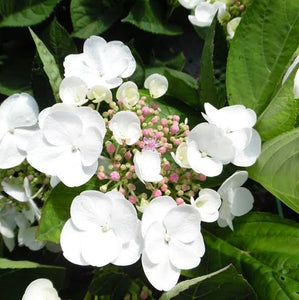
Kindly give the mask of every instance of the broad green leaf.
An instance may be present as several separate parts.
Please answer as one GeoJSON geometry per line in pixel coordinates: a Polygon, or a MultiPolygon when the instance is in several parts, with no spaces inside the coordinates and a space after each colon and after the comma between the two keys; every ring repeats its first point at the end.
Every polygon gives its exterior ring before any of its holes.
{"type": "Polygon", "coordinates": [[[165,76],[168,80],[169,86],[166,94],[174,97],[188,105],[193,107],[193,109],[198,110],[200,105],[199,98],[198,86],[197,82],[193,77],[186,73],[168,68],[164,67],[165,68],[161,67],[157,68],[146,68],[146,77],[154,73],[158,73],[165,76]]]}
{"type": "Polygon", "coordinates": [[[168,67],[175,70],[182,71],[186,63],[186,58],[183,53],[182,51],[175,56],[166,60],[155,59],[154,64],[155,65],[159,67],[168,67]]]}
{"type": "Polygon", "coordinates": [[[250,178],[251,178],[263,185],[264,187],[288,206],[293,209],[299,214],[299,127],[290,131],[280,135],[264,143],[262,148],[262,152],[255,165],[249,168],[248,169],[250,178]]]}
{"type": "Polygon", "coordinates": [[[216,107],[220,108],[224,106],[226,100],[225,89],[225,72],[227,53],[227,48],[226,39],[222,27],[218,24],[217,17],[215,17],[209,29],[205,40],[204,47],[202,52],[201,61],[201,70],[199,84],[200,82],[200,98],[202,106],[206,102],[210,103],[216,107]]]}
{"type": "Polygon", "coordinates": [[[215,272],[202,276],[180,282],[173,288],[169,291],[163,294],[158,300],[181,299],[183,300],[188,299],[199,299],[203,300],[216,299],[243,299],[252,300],[257,298],[252,288],[245,279],[241,275],[237,273],[235,268],[231,265],[229,265],[215,272]]]}
{"type": "Polygon", "coordinates": [[[176,25],[168,24],[164,22],[162,15],[162,7],[159,0],[137,0],[135,4],[127,17],[122,20],[123,22],[127,22],[132,24],[145,31],[150,32],[155,34],[174,35],[178,35],[182,34],[182,30],[176,25]]]}
{"type": "MultiPolygon", "coordinates": [[[[231,263],[242,273],[245,278],[254,289],[259,299],[298,299],[299,295],[299,271],[298,267],[299,255],[298,249],[299,245],[299,225],[293,221],[281,218],[277,216],[266,213],[251,213],[241,217],[234,219],[234,232],[227,228],[221,228],[213,224],[202,230],[207,250],[201,266],[206,268],[200,272],[211,272],[231,263]]],[[[196,270],[192,270],[193,274],[196,270]]]]}
{"type": "Polygon", "coordinates": [[[59,87],[60,83],[62,80],[57,62],[56,62],[54,57],[52,54],[45,45],[33,31],[29,28],[32,37],[35,43],[37,50],[38,53],[43,64],[43,68],[49,79],[50,84],[56,101],[59,102],[59,87]]]}
{"type": "Polygon", "coordinates": [[[65,186],[61,183],[54,188],[46,202],[43,208],[42,212],[42,216],[40,221],[39,228],[37,234],[37,239],[41,241],[45,240],[50,241],[55,243],[59,243],[60,239],[60,234],[63,226],[70,216],[70,207],[73,199],[82,192],[86,190],[91,190],[93,189],[98,190],[99,186],[99,181],[95,176],[86,184],[79,187],[70,188],[65,186]]]}
{"type": "Polygon", "coordinates": [[[293,72],[291,76],[289,76],[287,80],[280,88],[270,104],[267,107],[259,117],[256,126],[256,128],[261,136],[262,139],[266,141],[280,134],[290,130],[295,127],[298,111],[299,100],[294,99],[293,89],[294,83],[294,77],[296,72],[293,72]]]}
{"type": "Polygon", "coordinates": [[[286,68],[289,64],[298,46],[299,18],[299,2],[295,0],[255,0],[248,8],[244,15],[233,40],[230,46],[227,68],[227,93],[230,104],[242,104],[253,109],[259,115],[265,110],[279,87],[286,68]]]}
{"type": "Polygon", "coordinates": [[[108,29],[112,24],[118,20],[122,13],[124,4],[124,1],[120,0],[106,0],[102,1],[84,0],[71,0],[71,17],[74,30],[73,36],[80,38],[85,39],[93,35],[97,35],[101,34],[108,29]]]}
{"type": "Polygon", "coordinates": [[[7,1],[3,0],[5,1],[0,1],[0,27],[13,27],[28,26],[37,24],[48,18],[54,9],[57,4],[60,0],[11,0],[7,1]]]}
{"type": "Polygon", "coordinates": [[[46,278],[52,281],[53,285],[57,290],[61,289],[64,283],[65,277],[65,268],[56,266],[46,265],[42,265],[34,262],[26,261],[14,261],[3,258],[0,258],[0,271],[1,291],[1,295],[4,296],[5,294],[5,299],[21,299],[27,286],[34,280],[40,278],[46,278]]]}

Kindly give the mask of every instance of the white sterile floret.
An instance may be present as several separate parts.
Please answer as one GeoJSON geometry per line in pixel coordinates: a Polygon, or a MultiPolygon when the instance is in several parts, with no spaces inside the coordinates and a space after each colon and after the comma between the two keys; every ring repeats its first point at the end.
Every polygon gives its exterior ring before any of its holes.
{"type": "Polygon", "coordinates": [[[22,298],[22,300],[59,300],[61,299],[58,294],[51,281],[47,279],[44,278],[40,278],[35,280],[28,285],[22,298]]]}
{"type": "Polygon", "coordinates": [[[112,93],[109,89],[104,86],[96,85],[98,86],[94,86],[90,89],[89,90],[87,94],[88,99],[92,100],[93,103],[99,103],[103,101],[104,101],[107,103],[113,102],[112,101],[112,93]]]}
{"type": "Polygon", "coordinates": [[[59,95],[63,103],[71,105],[80,106],[88,102],[87,96],[88,88],[85,82],[81,79],[77,77],[67,77],[69,78],[64,78],[61,83],[59,89],[59,95]]]}
{"type": "Polygon", "coordinates": [[[122,145],[124,142],[128,145],[132,145],[136,143],[139,139],[141,137],[142,131],[141,133],[140,121],[138,117],[134,112],[128,111],[120,111],[122,112],[117,112],[110,121],[109,124],[109,129],[113,132],[113,136],[118,143],[122,145]]]}
{"type": "Polygon", "coordinates": [[[131,81],[130,81],[123,83],[118,89],[116,94],[116,98],[119,100],[122,100],[125,107],[130,109],[135,106],[138,102],[140,97],[139,94],[137,85],[133,82],[131,81]]]}
{"type": "Polygon", "coordinates": [[[251,109],[249,109],[242,105],[234,105],[217,109],[209,103],[204,104],[206,114],[202,113],[203,117],[211,124],[213,124],[222,129],[226,137],[230,139],[235,150],[235,155],[231,161],[234,165],[245,167],[253,165],[256,161],[261,152],[261,139],[257,131],[251,127],[255,125],[257,118],[255,112],[251,109]]]}
{"type": "Polygon", "coordinates": [[[155,73],[156,74],[151,74],[151,75],[147,77],[144,83],[144,87],[147,89],[149,89],[150,94],[152,98],[158,98],[162,96],[167,92],[168,88],[168,81],[166,77],[162,75],[155,73]]]}
{"type": "Polygon", "coordinates": [[[88,107],[76,107],[64,104],[57,104],[52,107],[46,109],[41,112],[39,116],[39,122],[40,130],[30,139],[28,149],[27,159],[29,164],[41,172],[49,175],[56,176],[66,185],[71,187],[81,185],[87,182],[96,172],[98,165],[98,159],[102,151],[103,141],[106,132],[105,123],[100,114],[88,107]]]}
{"type": "Polygon", "coordinates": [[[223,130],[212,124],[206,123],[199,124],[191,130],[187,138],[187,155],[188,161],[192,169],[196,172],[211,177],[219,175],[222,171],[223,165],[229,163],[234,158],[235,152],[233,145],[231,141],[225,134],[223,130]]]}
{"type": "Polygon", "coordinates": [[[241,21],[241,17],[237,17],[233,19],[227,23],[227,29],[228,37],[229,39],[233,39],[236,30],[239,25],[240,21],[241,21]]]}
{"type": "Polygon", "coordinates": [[[198,197],[194,200],[192,196],[191,199],[191,203],[198,211],[199,212],[201,221],[206,222],[213,222],[217,220],[219,216],[219,212],[218,210],[221,205],[221,199],[219,193],[213,190],[208,188],[205,188],[200,191],[198,197]]]}
{"type": "Polygon", "coordinates": [[[171,155],[174,160],[180,167],[185,168],[190,168],[190,163],[189,165],[187,154],[187,150],[188,148],[187,143],[183,142],[178,146],[178,147],[175,154],[172,152],[171,151],[171,155]]]}
{"type": "Polygon", "coordinates": [[[33,97],[25,93],[15,94],[4,100],[0,106],[0,169],[5,169],[14,167],[22,163],[26,156],[26,151],[28,143],[28,139],[38,130],[37,121],[39,111],[38,110],[38,106],[33,97]]]}
{"type": "Polygon", "coordinates": [[[179,0],[179,3],[184,7],[188,9],[192,9],[196,7],[195,6],[199,3],[205,1],[203,0],[179,0]]]}
{"type": "Polygon", "coordinates": [[[68,55],[65,59],[64,63],[65,73],[65,77],[80,77],[88,86],[90,88],[97,85],[101,85],[110,89],[119,86],[122,82],[122,78],[126,78],[132,75],[136,67],[136,62],[129,48],[120,41],[111,41],[107,43],[103,38],[96,36],[92,36],[84,42],[83,49],[83,53],[68,55]]]}
{"type": "Polygon", "coordinates": [[[73,200],[70,212],[71,217],[65,224],[61,233],[60,240],[63,254],[70,262],[80,265],[89,265],[101,267],[110,263],[118,265],[129,265],[134,263],[140,258],[142,244],[139,226],[140,226],[134,206],[119,192],[115,191],[111,191],[105,194],[98,191],[89,190],[82,193],[73,200]]]}
{"type": "Polygon", "coordinates": [[[135,172],[140,181],[144,182],[142,183],[149,182],[158,182],[162,180],[164,178],[160,175],[161,169],[161,160],[160,155],[158,152],[150,150],[146,150],[141,152],[137,151],[134,156],[133,163],[134,161],[135,172]]]}
{"type": "Polygon", "coordinates": [[[189,20],[193,25],[201,27],[205,27],[210,26],[216,13],[218,12],[218,18],[219,18],[225,13],[226,9],[226,5],[222,2],[217,1],[213,3],[205,2],[201,2],[196,6],[194,15],[190,15],[188,16],[189,20]]]}
{"type": "Polygon", "coordinates": [[[141,232],[144,239],[144,248],[142,254],[142,264],[145,274],[152,285],[159,290],[169,290],[176,285],[179,278],[181,269],[191,269],[198,266],[205,251],[205,247],[202,235],[200,231],[199,223],[200,217],[198,212],[193,206],[189,205],[177,206],[175,201],[170,197],[166,196],[162,196],[152,200],[144,210],[142,218],[141,232]]]}
{"type": "Polygon", "coordinates": [[[246,181],[248,178],[248,173],[245,171],[237,171],[224,182],[220,187],[218,191],[222,199],[222,204],[219,213],[218,225],[221,227],[229,226],[233,231],[233,226],[232,221],[235,216],[241,216],[247,213],[252,209],[253,205],[254,199],[251,193],[247,188],[241,187],[246,181]]]}

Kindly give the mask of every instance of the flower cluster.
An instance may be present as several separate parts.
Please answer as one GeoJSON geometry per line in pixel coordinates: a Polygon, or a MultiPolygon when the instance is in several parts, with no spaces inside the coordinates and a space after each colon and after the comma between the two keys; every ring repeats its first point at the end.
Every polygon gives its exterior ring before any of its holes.
{"type": "MultiPolygon", "coordinates": [[[[261,152],[261,138],[253,127],[256,122],[256,114],[242,105],[235,105],[217,109],[207,102],[202,116],[206,120],[190,130],[187,119],[182,120],[180,115],[166,115],[154,100],[167,92],[168,80],[160,74],[151,74],[145,81],[143,86],[149,90],[149,96],[141,96],[135,82],[122,80],[133,74],[136,64],[129,48],[119,41],[107,42],[102,38],[94,36],[84,42],[83,53],[67,56],[64,63],[65,77],[61,83],[59,92],[62,102],[45,109],[39,113],[35,100],[27,94],[16,94],[6,99],[0,106],[1,124],[0,153],[8,153],[8,159],[0,159],[0,168],[7,170],[1,184],[5,196],[1,199],[0,231],[8,248],[13,249],[15,227],[19,228],[18,241],[33,250],[41,249],[46,242],[35,242],[36,225],[43,216],[33,199],[47,196],[47,191],[60,182],[71,188],[85,184],[94,176],[98,177],[99,190],[87,190],[76,196],[71,204],[70,215],[62,230],[60,240],[64,257],[75,264],[102,267],[110,263],[120,266],[132,265],[141,258],[144,273],[157,290],[169,290],[177,283],[182,269],[190,269],[198,266],[205,251],[204,239],[201,233],[201,222],[216,222],[222,227],[228,226],[233,230],[233,218],[247,213],[253,208],[253,198],[248,188],[242,187],[248,176],[246,171],[238,171],[224,181],[217,191],[201,186],[207,177],[219,176],[226,164],[244,167],[253,165],[261,152]],[[104,101],[103,110],[99,112],[100,103],[104,101]],[[17,200],[19,204],[15,204],[9,198],[17,200]],[[116,93],[110,90],[117,87],[116,93]]],[[[52,294],[58,297],[49,285],[52,294]]],[[[50,283],[40,282],[46,287],[50,283]]]]}

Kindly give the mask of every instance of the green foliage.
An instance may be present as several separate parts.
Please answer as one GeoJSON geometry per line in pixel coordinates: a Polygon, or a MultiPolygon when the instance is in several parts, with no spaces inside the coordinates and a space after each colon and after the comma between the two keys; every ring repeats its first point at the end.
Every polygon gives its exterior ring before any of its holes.
{"type": "Polygon", "coordinates": [[[3,258],[0,258],[0,269],[1,291],[1,295],[8,299],[21,299],[27,286],[34,280],[40,278],[46,278],[51,280],[56,288],[59,290],[61,289],[64,283],[65,275],[65,269],[62,267],[43,265],[34,262],[26,261],[14,261],[3,258]]]}
{"type": "Polygon", "coordinates": [[[98,189],[98,180],[96,177],[91,179],[88,183],[79,187],[71,188],[67,187],[61,183],[54,188],[44,206],[42,212],[42,216],[37,234],[37,239],[41,241],[45,240],[50,241],[55,243],[59,243],[60,239],[60,234],[63,226],[70,216],[70,207],[73,199],[82,192],[87,190],[98,189]]]}
{"type": "Polygon", "coordinates": [[[241,217],[234,219],[234,230],[220,228],[216,225],[211,225],[208,230],[203,230],[204,238],[206,246],[206,252],[204,260],[198,270],[194,269],[188,274],[194,276],[198,273],[199,269],[205,266],[203,273],[215,271],[231,262],[245,278],[253,288],[260,299],[298,299],[299,289],[299,272],[298,265],[299,255],[298,251],[299,243],[299,225],[293,221],[288,220],[272,215],[265,213],[252,213],[241,217]]]}
{"type": "Polygon", "coordinates": [[[181,299],[181,300],[190,299],[199,299],[203,300],[216,299],[228,300],[235,299],[244,299],[252,300],[257,298],[252,288],[245,279],[241,275],[237,273],[235,268],[231,265],[230,265],[215,272],[202,276],[180,282],[173,288],[169,291],[163,294],[158,300],[181,299]]]}
{"type": "Polygon", "coordinates": [[[257,163],[248,169],[250,177],[263,185],[268,190],[287,205],[299,213],[299,170],[298,166],[299,158],[299,127],[290,131],[280,135],[264,143],[262,149],[262,153],[257,162],[257,163]]]}
{"type": "Polygon", "coordinates": [[[132,24],[145,31],[150,32],[156,34],[173,35],[177,35],[182,34],[182,31],[177,25],[167,24],[163,18],[162,13],[162,8],[161,4],[159,0],[138,0],[135,4],[127,17],[122,20],[123,22],[127,22],[132,24]]]}
{"type": "Polygon", "coordinates": [[[73,25],[74,31],[73,36],[84,39],[88,38],[92,35],[96,35],[101,34],[108,29],[115,22],[119,19],[123,11],[124,1],[120,0],[107,0],[103,1],[83,0],[71,0],[71,17],[73,25]]]}
{"type": "Polygon", "coordinates": [[[0,1],[0,27],[13,27],[28,26],[37,24],[48,18],[54,9],[57,4],[60,0],[11,0],[7,1],[3,0],[5,1],[0,1]]]}

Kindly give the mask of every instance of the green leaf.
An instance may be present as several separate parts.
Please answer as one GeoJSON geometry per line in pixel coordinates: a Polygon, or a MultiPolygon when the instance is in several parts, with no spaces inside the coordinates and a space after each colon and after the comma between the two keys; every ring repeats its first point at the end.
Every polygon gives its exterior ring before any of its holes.
{"type": "Polygon", "coordinates": [[[45,45],[31,29],[29,27],[29,30],[34,41],[37,49],[37,51],[43,64],[44,70],[47,75],[49,79],[50,84],[53,91],[54,96],[57,102],[59,102],[59,87],[60,83],[62,80],[58,66],[53,55],[52,54],[45,45]]]}
{"type": "Polygon", "coordinates": [[[5,296],[6,299],[21,299],[27,286],[34,280],[40,278],[46,278],[52,281],[54,286],[58,291],[62,288],[65,278],[65,269],[61,267],[46,265],[42,265],[34,262],[26,261],[12,261],[4,258],[0,258],[0,270],[1,290],[1,294],[5,296]]]}
{"type": "Polygon", "coordinates": [[[202,263],[208,269],[203,272],[211,272],[231,263],[240,271],[255,291],[259,299],[298,299],[299,289],[299,271],[298,267],[299,255],[298,251],[299,243],[299,225],[293,221],[281,218],[277,216],[265,213],[252,213],[244,216],[234,219],[234,232],[227,228],[221,228],[216,225],[209,226],[209,230],[203,229],[204,238],[207,250],[202,263]]]}
{"type": "Polygon", "coordinates": [[[298,99],[294,99],[293,89],[294,83],[294,78],[296,71],[295,69],[287,80],[280,88],[270,104],[267,107],[259,117],[256,126],[256,128],[264,141],[268,140],[280,134],[290,130],[294,128],[295,126],[298,113],[298,107],[299,103],[298,99]]]}
{"type": "Polygon", "coordinates": [[[28,26],[37,24],[48,18],[54,9],[57,4],[60,0],[11,0],[7,1],[3,0],[5,1],[0,1],[0,27],[11,27],[28,26]]]}
{"type": "Polygon", "coordinates": [[[159,67],[168,67],[175,70],[182,71],[186,63],[186,58],[183,53],[184,52],[181,52],[179,53],[173,57],[166,60],[163,60],[155,59],[154,64],[155,65],[159,67]]]}
{"type": "Polygon", "coordinates": [[[80,38],[85,39],[93,35],[97,35],[101,34],[108,29],[115,22],[119,19],[123,11],[124,1],[120,0],[106,0],[102,1],[84,0],[71,0],[71,17],[74,30],[73,36],[80,38]]]}
{"type": "Polygon", "coordinates": [[[182,30],[176,25],[168,24],[164,22],[162,15],[162,8],[160,2],[157,0],[137,0],[135,4],[127,17],[122,20],[123,22],[127,22],[132,24],[145,31],[150,32],[155,34],[174,35],[178,35],[182,34],[182,30]]]}
{"type": "Polygon", "coordinates": [[[215,17],[210,27],[205,40],[204,47],[202,53],[201,60],[200,87],[200,98],[202,106],[206,102],[210,103],[216,107],[220,108],[224,106],[226,100],[225,89],[225,72],[227,53],[227,48],[226,39],[223,30],[222,26],[217,22],[217,17],[215,17]]]}
{"type": "Polygon", "coordinates": [[[291,208],[299,214],[299,128],[297,128],[276,137],[264,143],[262,148],[262,152],[255,165],[249,168],[248,169],[250,177],[261,184],[269,191],[291,208]]]}
{"type": "Polygon", "coordinates": [[[55,243],[59,243],[61,230],[65,223],[70,217],[70,207],[72,202],[74,198],[82,192],[88,190],[98,190],[99,185],[99,181],[95,176],[86,184],[79,187],[70,188],[65,186],[61,183],[54,188],[46,202],[43,208],[42,212],[42,216],[40,221],[39,228],[37,234],[37,240],[42,241],[50,241],[55,243]]]}
{"type": "Polygon", "coordinates": [[[182,281],[169,291],[163,294],[158,300],[181,299],[207,299],[205,300],[214,299],[225,299],[229,300],[234,299],[244,299],[252,300],[257,298],[252,288],[245,279],[241,275],[237,273],[235,268],[231,265],[229,265],[215,272],[202,276],[188,280],[182,281]]]}
{"type": "Polygon", "coordinates": [[[192,106],[195,110],[199,109],[199,97],[198,86],[197,82],[193,77],[186,73],[168,68],[158,67],[160,68],[146,68],[146,77],[154,73],[158,73],[165,76],[168,80],[169,84],[167,94],[174,97],[190,106],[192,106]]]}
{"type": "Polygon", "coordinates": [[[228,58],[227,71],[227,93],[230,104],[242,104],[253,109],[259,115],[263,112],[271,101],[277,90],[280,86],[283,75],[286,68],[289,64],[298,46],[299,18],[299,8],[298,1],[288,0],[256,0],[249,6],[244,15],[233,40],[231,44],[228,58]]]}

